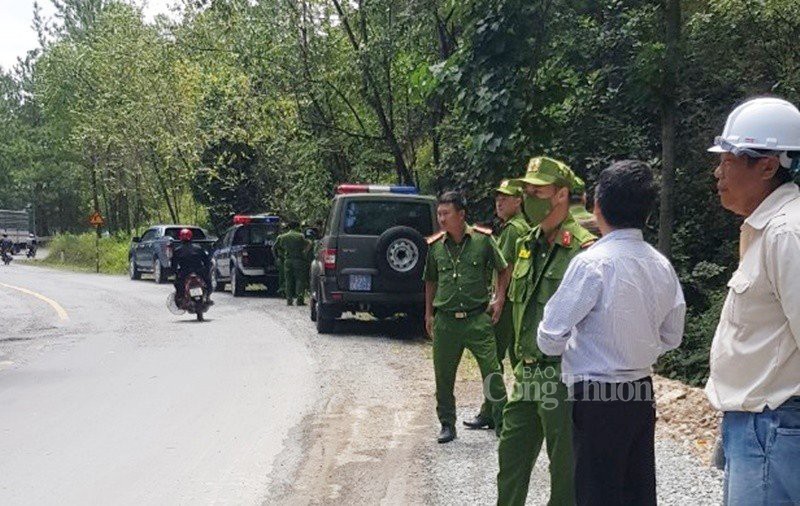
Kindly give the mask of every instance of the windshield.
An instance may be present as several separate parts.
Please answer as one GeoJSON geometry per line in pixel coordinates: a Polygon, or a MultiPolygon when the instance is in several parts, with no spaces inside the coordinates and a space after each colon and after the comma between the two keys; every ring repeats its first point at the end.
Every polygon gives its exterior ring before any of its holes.
{"type": "Polygon", "coordinates": [[[344,233],[354,235],[380,235],[388,229],[397,226],[408,226],[418,231],[421,235],[426,236],[433,233],[433,225],[430,205],[426,203],[394,201],[351,201],[346,204],[344,223],[344,233]]]}

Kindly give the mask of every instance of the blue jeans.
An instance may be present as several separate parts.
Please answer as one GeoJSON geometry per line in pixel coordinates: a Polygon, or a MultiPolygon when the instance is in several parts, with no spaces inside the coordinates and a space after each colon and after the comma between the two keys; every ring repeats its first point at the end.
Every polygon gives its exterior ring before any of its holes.
{"type": "Polygon", "coordinates": [[[761,413],[743,412],[725,412],[722,424],[723,447],[725,456],[725,473],[724,504],[732,506],[769,505],[800,505],[800,395],[791,398],[774,410],[767,408],[761,413]]]}

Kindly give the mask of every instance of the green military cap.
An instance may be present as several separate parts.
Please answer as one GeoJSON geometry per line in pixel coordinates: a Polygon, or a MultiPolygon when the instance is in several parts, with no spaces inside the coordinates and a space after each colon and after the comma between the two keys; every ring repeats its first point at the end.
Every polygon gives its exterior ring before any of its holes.
{"type": "Polygon", "coordinates": [[[552,184],[574,188],[576,176],[566,164],[560,161],[547,157],[535,157],[530,159],[525,176],[516,180],[517,182],[531,184],[537,186],[544,186],[552,184]]]}
{"type": "Polygon", "coordinates": [[[497,193],[503,194],[516,197],[521,197],[523,193],[522,187],[517,180],[503,180],[500,185],[495,191],[497,193]]]}

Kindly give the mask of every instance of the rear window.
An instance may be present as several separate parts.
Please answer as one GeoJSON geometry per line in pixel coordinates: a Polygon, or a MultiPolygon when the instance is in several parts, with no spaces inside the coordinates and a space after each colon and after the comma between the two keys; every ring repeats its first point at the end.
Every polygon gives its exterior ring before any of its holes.
{"type": "Polygon", "coordinates": [[[263,245],[268,241],[274,239],[278,231],[278,224],[251,224],[240,227],[236,232],[234,238],[234,244],[263,245]]]}
{"type": "MultiPolygon", "coordinates": [[[[179,241],[179,235],[181,228],[175,227],[165,229],[165,233],[164,235],[172,238],[179,241]]],[[[192,239],[206,239],[206,236],[202,229],[198,228],[189,228],[192,233],[192,239]]]]}
{"type": "Polygon", "coordinates": [[[344,234],[354,235],[380,235],[388,229],[397,226],[407,226],[413,228],[424,236],[432,234],[433,230],[432,216],[430,205],[426,203],[395,201],[351,201],[346,204],[343,227],[344,234]]]}

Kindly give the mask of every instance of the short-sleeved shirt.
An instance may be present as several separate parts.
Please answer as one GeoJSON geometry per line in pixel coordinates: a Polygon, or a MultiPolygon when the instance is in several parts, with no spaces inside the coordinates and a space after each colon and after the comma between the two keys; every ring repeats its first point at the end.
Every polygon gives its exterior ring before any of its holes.
{"type": "Polygon", "coordinates": [[[277,237],[276,242],[273,248],[280,260],[306,260],[308,256],[308,251],[310,247],[309,241],[298,231],[291,230],[277,237]]]}
{"type": "Polygon", "coordinates": [[[518,213],[507,221],[502,226],[502,230],[498,239],[498,245],[502,253],[508,264],[513,264],[516,258],[516,244],[519,238],[528,234],[531,229],[522,213],[518,213]]]}
{"type": "Polygon", "coordinates": [[[548,357],[539,350],[537,342],[537,328],[542,319],[545,305],[557,289],[571,260],[585,247],[597,238],[575,222],[569,215],[557,232],[553,244],[549,244],[538,226],[533,228],[528,235],[517,241],[517,256],[508,292],[508,302],[512,304],[512,311],[516,340],[516,355],[522,359],[538,362],[558,362],[560,358],[548,357]]]}
{"type": "Polygon", "coordinates": [[[457,245],[449,234],[444,233],[430,244],[423,277],[426,282],[433,282],[437,284],[437,289],[433,304],[434,308],[447,311],[470,311],[486,306],[491,298],[489,289],[491,272],[505,270],[508,265],[494,238],[490,235],[479,231],[469,225],[461,242],[457,245]]]}

